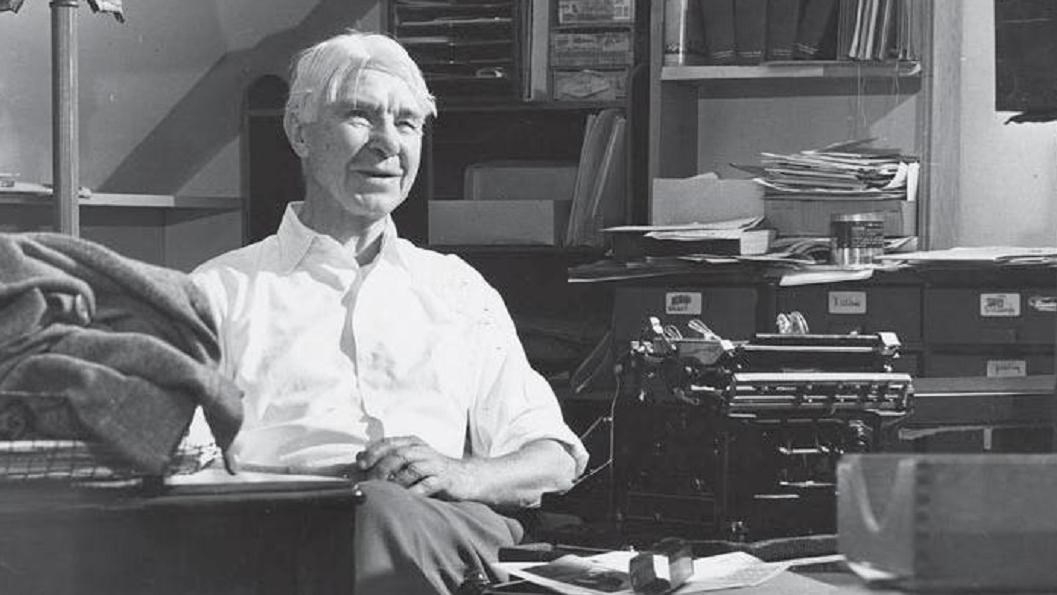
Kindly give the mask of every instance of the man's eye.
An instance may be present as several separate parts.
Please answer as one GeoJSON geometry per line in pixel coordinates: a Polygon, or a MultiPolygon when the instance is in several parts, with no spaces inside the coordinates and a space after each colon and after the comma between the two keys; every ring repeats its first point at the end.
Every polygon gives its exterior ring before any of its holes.
{"type": "Polygon", "coordinates": [[[422,127],[422,123],[420,121],[413,119],[401,119],[396,122],[397,127],[404,131],[409,132],[416,132],[420,131],[422,127]]]}
{"type": "Polygon", "coordinates": [[[369,125],[372,123],[368,113],[362,110],[350,110],[345,115],[345,120],[358,125],[369,125]]]}

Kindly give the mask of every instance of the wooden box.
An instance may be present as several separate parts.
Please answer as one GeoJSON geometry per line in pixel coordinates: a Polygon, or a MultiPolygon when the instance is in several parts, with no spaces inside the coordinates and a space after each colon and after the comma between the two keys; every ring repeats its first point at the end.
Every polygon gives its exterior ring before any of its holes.
{"type": "Polygon", "coordinates": [[[464,199],[472,200],[572,200],[578,168],[577,162],[560,162],[536,160],[502,160],[472,164],[467,167],[464,176],[464,199]]]}
{"type": "Polygon", "coordinates": [[[917,202],[902,200],[814,200],[769,199],[765,201],[765,216],[770,225],[778,230],[780,236],[831,236],[830,223],[833,215],[840,214],[878,212],[884,214],[885,224],[885,236],[892,237],[912,236],[917,235],[917,202]]]}
{"type": "Polygon", "coordinates": [[[920,455],[870,454],[843,456],[838,465],[838,548],[858,574],[911,589],[956,591],[983,590],[1010,592],[1025,590],[1057,591],[1057,568],[1052,559],[1057,547],[1057,454],[938,454],[920,455]]]}
{"type": "Polygon", "coordinates": [[[660,178],[653,180],[650,220],[653,225],[662,225],[688,223],[704,223],[760,216],[764,215],[763,188],[753,180],[733,179],[722,179],[707,175],[699,175],[690,178],[676,179],[660,178]]]}

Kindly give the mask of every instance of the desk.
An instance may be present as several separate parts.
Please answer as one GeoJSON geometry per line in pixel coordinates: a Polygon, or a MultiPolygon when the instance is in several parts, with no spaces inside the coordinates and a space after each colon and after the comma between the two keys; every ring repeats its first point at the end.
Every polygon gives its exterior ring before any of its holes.
{"type": "Polygon", "coordinates": [[[191,493],[175,490],[149,495],[140,487],[76,487],[49,481],[0,484],[0,592],[26,594],[147,594],[352,593],[353,583],[353,524],[358,493],[351,484],[322,482],[297,485],[240,487],[231,491],[198,488],[191,493]]]}

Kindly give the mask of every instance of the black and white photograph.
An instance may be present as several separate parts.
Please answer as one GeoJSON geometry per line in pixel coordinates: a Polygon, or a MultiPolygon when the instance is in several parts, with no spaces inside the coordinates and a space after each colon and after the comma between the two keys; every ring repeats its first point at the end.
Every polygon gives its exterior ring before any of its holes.
{"type": "Polygon", "coordinates": [[[0,0],[0,595],[475,595],[581,593],[798,595],[940,592],[1057,592],[1057,177],[1057,1],[1042,0],[0,0]],[[569,560],[614,583],[538,580],[569,560]]]}

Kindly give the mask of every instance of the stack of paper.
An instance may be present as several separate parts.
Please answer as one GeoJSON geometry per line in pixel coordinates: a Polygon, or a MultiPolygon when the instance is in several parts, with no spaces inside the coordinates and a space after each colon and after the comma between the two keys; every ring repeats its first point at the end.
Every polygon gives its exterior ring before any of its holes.
{"type": "Polygon", "coordinates": [[[761,167],[749,168],[757,174],[755,181],[764,187],[764,199],[829,200],[867,199],[876,200],[896,199],[915,200],[919,174],[919,164],[916,157],[903,155],[897,150],[869,148],[865,146],[871,139],[842,143],[815,150],[804,150],[794,154],[762,153],[761,167]]]}
{"type": "Polygon", "coordinates": [[[763,217],[751,217],[717,222],[651,226],[621,226],[608,228],[604,230],[612,235],[613,258],[628,260],[644,257],[671,256],[681,256],[695,254],[704,254],[734,256],[766,254],[775,235],[775,230],[761,227],[763,217]]]}
{"type": "Polygon", "coordinates": [[[977,266],[982,264],[1001,265],[1035,265],[1052,266],[1057,264],[1057,247],[982,246],[984,247],[956,247],[948,249],[879,255],[878,260],[887,261],[901,261],[919,266],[938,265],[962,265],[977,266]]]}

